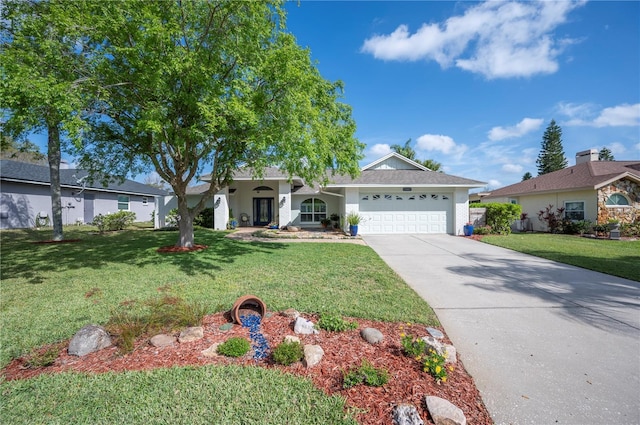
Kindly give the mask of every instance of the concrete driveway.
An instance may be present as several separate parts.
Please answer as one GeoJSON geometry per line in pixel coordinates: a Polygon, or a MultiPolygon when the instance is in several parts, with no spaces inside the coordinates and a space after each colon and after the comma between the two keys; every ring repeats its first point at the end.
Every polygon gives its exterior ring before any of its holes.
{"type": "Polygon", "coordinates": [[[460,237],[444,235],[364,235],[364,241],[421,296],[432,306],[480,391],[484,401],[496,424],[640,424],[640,283],[534,257],[460,237]]]}

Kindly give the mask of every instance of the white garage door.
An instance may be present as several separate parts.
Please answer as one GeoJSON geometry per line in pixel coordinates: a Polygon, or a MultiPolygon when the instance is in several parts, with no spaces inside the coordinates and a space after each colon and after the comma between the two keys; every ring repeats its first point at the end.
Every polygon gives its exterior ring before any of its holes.
{"type": "Polygon", "coordinates": [[[451,216],[453,195],[448,193],[419,193],[411,192],[393,193],[374,192],[360,194],[360,213],[364,218],[359,227],[359,233],[366,234],[395,233],[448,233],[451,216]]]}

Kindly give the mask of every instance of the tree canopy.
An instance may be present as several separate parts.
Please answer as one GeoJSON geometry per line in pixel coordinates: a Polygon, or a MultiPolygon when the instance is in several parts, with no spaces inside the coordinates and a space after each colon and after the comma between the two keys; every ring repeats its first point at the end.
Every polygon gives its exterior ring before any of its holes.
{"type": "Polygon", "coordinates": [[[538,175],[542,175],[565,168],[566,168],[568,164],[564,152],[562,144],[562,131],[553,118],[544,133],[541,146],[541,150],[536,161],[538,169],[538,175]]]}
{"type": "Polygon", "coordinates": [[[84,126],[83,114],[85,102],[84,89],[88,78],[80,35],[85,29],[80,27],[84,21],[80,17],[78,4],[64,1],[35,1],[5,0],[1,8],[0,27],[0,109],[3,115],[3,133],[19,142],[31,132],[46,131],[48,140],[47,155],[50,171],[52,210],[53,240],[63,239],[59,167],[60,167],[62,141],[68,139],[77,141],[84,126]]]}
{"type": "Polygon", "coordinates": [[[397,153],[411,160],[420,164],[433,171],[440,171],[442,165],[436,161],[431,159],[420,160],[416,158],[416,153],[411,144],[412,140],[411,138],[406,141],[404,145],[395,144],[391,145],[391,149],[397,153]]]}
{"type": "Polygon", "coordinates": [[[193,242],[193,219],[204,207],[206,200],[232,181],[233,172],[241,167],[251,168],[258,177],[266,166],[277,166],[292,176],[296,175],[311,183],[327,181],[326,169],[342,174],[356,175],[363,145],[354,137],[355,127],[350,107],[339,100],[343,89],[342,83],[324,80],[311,60],[309,51],[299,47],[292,35],[286,32],[282,1],[263,2],[208,1],[156,2],[136,1],[114,2],[96,2],[86,1],[93,29],[88,35],[97,63],[94,73],[100,93],[98,115],[94,116],[93,129],[85,138],[82,165],[93,171],[109,171],[120,174],[153,170],[171,186],[177,198],[180,218],[180,246],[191,246],[193,242]],[[188,208],[185,189],[193,179],[205,172],[211,176],[211,186],[197,205],[188,208]]]}
{"type": "Polygon", "coordinates": [[[601,161],[614,161],[615,159],[611,151],[611,150],[606,147],[604,147],[599,151],[598,160],[601,161]]]}

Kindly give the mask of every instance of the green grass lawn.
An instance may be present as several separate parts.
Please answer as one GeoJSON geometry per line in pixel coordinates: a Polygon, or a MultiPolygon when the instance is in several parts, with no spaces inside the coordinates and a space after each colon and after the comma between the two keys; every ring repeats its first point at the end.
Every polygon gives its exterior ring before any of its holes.
{"type": "MultiPolygon", "coordinates": [[[[168,292],[185,300],[203,302],[210,313],[229,309],[239,296],[251,293],[261,298],[271,312],[291,308],[304,312],[330,312],[342,315],[377,320],[438,324],[432,309],[390,269],[369,247],[351,244],[313,243],[243,243],[223,238],[226,233],[204,230],[196,231],[196,242],[210,246],[207,250],[183,254],[158,254],[156,248],[176,243],[178,233],[137,230],[100,235],[74,228],[65,230],[65,239],[80,238],[80,242],[59,244],[36,244],[32,242],[51,238],[51,231],[3,231],[1,235],[0,366],[4,366],[13,358],[27,354],[35,347],[71,338],[75,332],[88,323],[105,324],[113,310],[126,300],[146,300],[168,292]]],[[[163,391],[147,391],[149,379],[160,380],[162,388],[192,386],[208,394],[207,399],[220,398],[204,376],[228,373],[213,367],[205,369],[179,368],[151,373],[133,372],[124,378],[119,375],[88,377],[82,375],[42,376],[29,382],[2,382],[3,415],[11,413],[8,423],[83,423],[90,414],[78,399],[93,397],[93,392],[108,394],[123,392],[131,396],[143,391],[142,407],[126,404],[127,397],[114,396],[97,407],[100,418],[105,411],[114,412],[105,422],[143,423],[169,408],[163,391]],[[32,414],[25,408],[5,408],[22,404],[41,407],[32,414]],[[90,383],[91,391],[83,389],[90,383]]],[[[304,387],[300,394],[274,391],[274,387],[288,386],[289,378],[272,371],[239,370],[240,381],[250,381],[254,373],[269,373],[269,380],[255,390],[260,396],[244,393],[237,394],[237,405],[260,403],[260,411],[267,417],[290,402],[290,397],[299,397],[300,415],[305,415],[305,407],[316,409],[320,398],[329,411],[326,416],[320,415],[317,423],[339,423],[344,414],[344,404],[315,392],[308,383],[298,384],[304,387]]],[[[291,412],[283,411],[283,416],[274,415],[274,423],[309,423],[309,416],[290,416],[291,412]]],[[[206,416],[206,423],[240,423],[239,417],[206,416]]],[[[167,423],[183,422],[178,415],[167,423]]],[[[171,414],[185,415],[184,411],[171,414]]]]}
{"type": "Polygon", "coordinates": [[[506,236],[487,236],[482,239],[483,242],[548,259],[633,280],[640,281],[640,241],[609,240],[595,239],[566,235],[544,234],[534,234],[513,234],[506,236]]]}

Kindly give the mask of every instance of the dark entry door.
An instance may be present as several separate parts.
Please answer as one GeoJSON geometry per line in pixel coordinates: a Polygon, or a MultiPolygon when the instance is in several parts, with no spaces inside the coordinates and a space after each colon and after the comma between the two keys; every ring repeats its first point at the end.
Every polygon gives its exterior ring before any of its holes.
{"type": "Polygon", "coordinates": [[[254,226],[264,226],[270,223],[273,219],[273,198],[253,198],[253,208],[254,226]]]}

